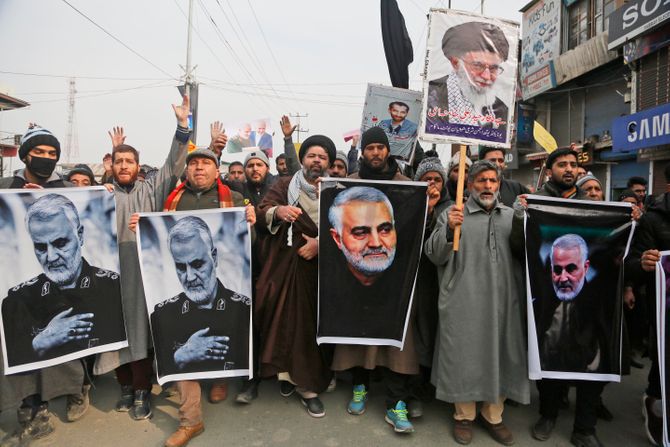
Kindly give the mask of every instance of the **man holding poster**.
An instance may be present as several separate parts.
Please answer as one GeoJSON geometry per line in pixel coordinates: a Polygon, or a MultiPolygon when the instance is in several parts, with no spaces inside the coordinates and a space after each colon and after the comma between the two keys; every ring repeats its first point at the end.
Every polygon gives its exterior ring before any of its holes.
{"type": "Polygon", "coordinates": [[[469,170],[468,185],[471,195],[462,207],[452,206],[441,214],[432,234],[425,243],[426,255],[437,267],[440,280],[440,292],[438,304],[439,326],[433,365],[433,381],[438,399],[455,403],[453,438],[460,444],[469,444],[472,439],[472,425],[477,417],[476,402],[483,402],[479,420],[495,440],[505,445],[512,445],[515,438],[503,422],[504,401],[508,398],[526,405],[530,400],[530,388],[527,372],[526,348],[522,319],[523,285],[522,268],[510,242],[514,211],[499,202],[498,193],[501,175],[496,165],[486,160],[474,163],[469,170]],[[463,225],[459,252],[453,252],[453,232],[457,225],[463,225]]]}

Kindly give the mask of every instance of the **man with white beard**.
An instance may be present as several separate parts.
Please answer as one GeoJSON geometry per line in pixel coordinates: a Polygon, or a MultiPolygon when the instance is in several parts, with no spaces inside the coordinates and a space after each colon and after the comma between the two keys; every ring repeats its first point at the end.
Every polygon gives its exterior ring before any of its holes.
{"type": "Polygon", "coordinates": [[[437,310],[439,318],[438,332],[433,362],[432,381],[436,388],[436,398],[454,404],[453,435],[457,443],[465,445],[471,443],[473,436],[473,425],[476,419],[497,442],[506,445],[514,444],[514,436],[503,422],[504,403],[507,398],[526,405],[530,398],[522,308],[524,299],[523,286],[523,270],[510,239],[512,230],[514,211],[498,201],[498,191],[501,177],[498,167],[490,161],[482,160],[474,163],[469,170],[468,181],[469,198],[463,205],[450,207],[439,214],[434,230],[425,243],[425,254],[437,267],[440,287],[437,310]],[[457,224],[462,226],[459,252],[453,251],[453,235],[457,224]],[[478,416],[477,402],[483,402],[478,416]]]}
{"type": "Polygon", "coordinates": [[[442,38],[442,48],[453,69],[453,73],[429,82],[427,104],[427,118],[428,124],[450,123],[497,129],[504,135],[506,131],[509,110],[507,105],[495,95],[494,86],[498,77],[504,70],[501,64],[508,58],[509,50],[508,40],[500,28],[492,24],[481,22],[467,22],[448,29],[442,38]]]}

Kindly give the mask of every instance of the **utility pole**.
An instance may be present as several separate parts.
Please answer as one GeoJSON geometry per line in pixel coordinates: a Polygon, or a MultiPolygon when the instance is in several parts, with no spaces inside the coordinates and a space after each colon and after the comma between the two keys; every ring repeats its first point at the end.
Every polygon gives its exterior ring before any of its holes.
{"type": "Polygon", "coordinates": [[[68,82],[69,86],[68,105],[68,121],[66,142],[64,158],[67,163],[70,163],[72,157],[77,158],[79,157],[78,141],[78,134],[76,125],[75,106],[76,95],[77,91],[76,92],[75,78],[70,78],[68,82]]]}
{"type": "Polygon", "coordinates": [[[300,119],[302,118],[306,118],[310,115],[308,114],[301,115],[300,113],[292,114],[289,113],[289,117],[293,118],[297,118],[297,126],[295,131],[297,134],[297,143],[300,143],[300,133],[302,132],[306,133],[309,132],[309,129],[305,129],[301,127],[300,119]]]}
{"type": "Polygon", "coordinates": [[[188,24],[187,37],[186,66],[182,67],[184,70],[184,78],[183,76],[184,85],[178,89],[182,95],[188,95],[190,100],[190,108],[189,125],[192,126],[191,142],[195,143],[197,134],[197,119],[198,97],[198,87],[193,72],[195,68],[192,64],[191,60],[193,8],[194,0],[189,0],[188,24]]]}

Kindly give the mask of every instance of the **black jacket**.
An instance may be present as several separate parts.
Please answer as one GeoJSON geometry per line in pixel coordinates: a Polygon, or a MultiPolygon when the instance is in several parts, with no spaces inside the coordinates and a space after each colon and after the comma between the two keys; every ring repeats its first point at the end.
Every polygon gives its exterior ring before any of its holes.
{"type": "MultiPolygon", "coordinates": [[[[629,254],[626,260],[626,277],[636,282],[641,282],[646,281],[650,284],[654,285],[654,272],[646,272],[642,270],[640,263],[641,256],[646,250],[655,249],[661,251],[666,250],[670,250],[670,193],[664,193],[656,198],[652,205],[649,206],[639,222],[639,226],[636,230],[629,254]]],[[[652,293],[649,289],[647,293],[652,293]]]]}

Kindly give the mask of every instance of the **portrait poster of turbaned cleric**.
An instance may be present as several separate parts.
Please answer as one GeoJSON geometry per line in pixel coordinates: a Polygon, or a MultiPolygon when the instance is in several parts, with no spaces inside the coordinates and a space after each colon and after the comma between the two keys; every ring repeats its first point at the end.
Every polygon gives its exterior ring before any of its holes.
{"type": "Polygon", "coordinates": [[[668,348],[666,331],[668,331],[668,324],[670,321],[670,292],[670,251],[661,251],[661,258],[656,267],[656,300],[657,306],[656,319],[657,353],[658,356],[663,408],[663,445],[670,445],[670,438],[668,432],[670,429],[670,403],[668,401],[670,390],[670,374],[668,370],[668,362],[670,359],[670,352],[668,352],[668,348]]]}
{"type": "Polygon", "coordinates": [[[434,143],[476,144],[509,149],[516,88],[517,54],[519,27],[518,23],[483,16],[467,12],[442,9],[430,9],[426,56],[423,106],[419,130],[419,138],[434,143]]]}
{"type": "Polygon", "coordinates": [[[156,359],[159,384],[179,380],[206,379],[252,375],[251,360],[251,245],[250,228],[246,220],[244,208],[215,209],[141,214],[137,233],[140,264],[156,359]]]}
{"type": "Polygon", "coordinates": [[[83,188],[0,190],[0,268],[1,330],[3,366],[6,375],[34,370],[55,365],[101,352],[117,350],[128,346],[121,300],[115,205],[114,196],[101,187],[83,188]]]}
{"type": "Polygon", "coordinates": [[[630,204],[626,203],[573,200],[528,195],[525,222],[527,277],[529,377],[534,380],[545,378],[620,382],[621,369],[623,264],[634,230],[630,204]]]}
{"type": "Polygon", "coordinates": [[[407,161],[411,160],[417,138],[419,117],[421,110],[422,92],[373,84],[368,84],[364,106],[361,127],[361,134],[372,127],[381,127],[385,132],[389,140],[391,155],[400,157],[407,161]]]}
{"type": "Polygon", "coordinates": [[[421,251],[427,210],[427,184],[417,182],[387,181],[368,181],[348,179],[324,179],[321,183],[319,217],[319,279],[317,343],[372,345],[388,345],[402,349],[405,339],[421,251]]]}

